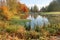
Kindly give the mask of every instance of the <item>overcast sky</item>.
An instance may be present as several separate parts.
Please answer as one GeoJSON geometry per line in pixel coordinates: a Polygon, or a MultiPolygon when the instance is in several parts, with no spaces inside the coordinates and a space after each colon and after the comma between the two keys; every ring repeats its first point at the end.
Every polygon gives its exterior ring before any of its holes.
{"type": "Polygon", "coordinates": [[[20,0],[20,2],[27,5],[27,7],[31,8],[31,6],[37,5],[40,10],[44,5],[44,7],[50,4],[51,1],[54,1],[52,0],[20,0]]]}

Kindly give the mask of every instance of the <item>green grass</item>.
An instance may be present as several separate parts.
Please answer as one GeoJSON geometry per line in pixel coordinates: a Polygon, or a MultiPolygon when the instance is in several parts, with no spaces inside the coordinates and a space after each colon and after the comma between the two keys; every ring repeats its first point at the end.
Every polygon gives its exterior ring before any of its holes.
{"type": "Polygon", "coordinates": [[[41,12],[41,14],[60,14],[60,12],[41,12]]]}
{"type": "Polygon", "coordinates": [[[16,32],[19,28],[21,26],[15,25],[11,25],[9,26],[4,29],[8,32],[16,32]]]}
{"type": "Polygon", "coordinates": [[[25,22],[30,22],[30,20],[24,19],[13,19],[9,21],[10,24],[15,25],[25,25],[27,23],[25,22]]]}

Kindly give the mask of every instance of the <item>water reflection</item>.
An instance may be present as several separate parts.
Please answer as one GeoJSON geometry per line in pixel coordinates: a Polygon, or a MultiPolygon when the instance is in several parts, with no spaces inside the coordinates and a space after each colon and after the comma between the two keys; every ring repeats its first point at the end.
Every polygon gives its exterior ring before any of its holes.
{"type": "Polygon", "coordinates": [[[32,14],[28,16],[27,19],[30,20],[31,20],[31,22],[27,22],[27,26],[30,26],[32,30],[33,29],[34,29],[35,26],[42,27],[44,25],[48,25],[49,23],[49,21],[47,17],[46,16],[42,16],[37,14],[32,14]]]}

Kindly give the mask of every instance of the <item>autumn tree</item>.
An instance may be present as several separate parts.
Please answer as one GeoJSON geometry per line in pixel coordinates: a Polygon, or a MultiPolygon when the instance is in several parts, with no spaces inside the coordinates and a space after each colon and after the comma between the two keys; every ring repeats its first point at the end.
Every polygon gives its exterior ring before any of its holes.
{"type": "Polygon", "coordinates": [[[25,4],[21,4],[19,1],[18,4],[17,10],[23,12],[27,13],[29,11],[26,5],[25,4]]]}
{"type": "Polygon", "coordinates": [[[10,11],[14,14],[18,13],[17,12],[16,7],[17,9],[17,0],[6,0],[8,8],[9,8],[9,12],[10,11]]]}
{"type": "Polygon", "coordinates": [[[18,2],[17,13],[20,14],[24,14],[24,16],[23,17],[28,15],[29,10],[25,4],[20,4],[22,3],[18,2]]]}
{"type": "Polygon", "coordinates": [[[2,0],[1,1],[0,3],[2,3],[0,7],[0,16],[4,17],[3,18],[3,19],[10,20],[12,16],[12,14],[9,10],[9,9],[6,4],[5,0],[2,1],[2,0]]]}
{"type": "MultiPolygon", "coordinates": [[[[21,14],[19,13],[24,14],[23,18],[24,16],[25,18],[25,14],[27,16],[29,10],[28,9],[26,5],[24,4],[19,3],[21,2],[17,2],[17,0],[6,0],[6,4],[5,5],[5,0],[3,0],[2,4],[3,3],[0,8],[1,8],[1,14],[8,20],[9,20],[13,17],[11,16],[17,16],[14,14],[19,14],[17,15],[21,14]],[[2,5],[3,5],[3,6],[2,7],[2,5]]],[[[2,0],[1,0],[1,1],[2,1],[2,0]]]]}
{"type": "Polygon", "coordinates": [[[12,18],[13,14],[10,12],[8,7],[4,6],[0,8],[0,16],[4,17],[3,18],[3,20],[10,20],[12,18]]]}

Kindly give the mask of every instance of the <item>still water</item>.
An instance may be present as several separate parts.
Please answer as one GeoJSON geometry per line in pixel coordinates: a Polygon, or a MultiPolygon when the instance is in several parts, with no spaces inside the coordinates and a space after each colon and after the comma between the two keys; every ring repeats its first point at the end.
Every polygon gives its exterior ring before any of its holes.
{"type": "Polygon", "coordinates": [[[49,22],[48,18],[44,16],[45,17],[38,15],[35,19],[33,16],[32,18],[30,14],[27,18],[27,19],[31,20],[31,22],[27,22],[27,26],[29,26],[30,24],[31,28],[35,28],[33,27],[38,26],[48,25],[49,23],[49,22]]]}

